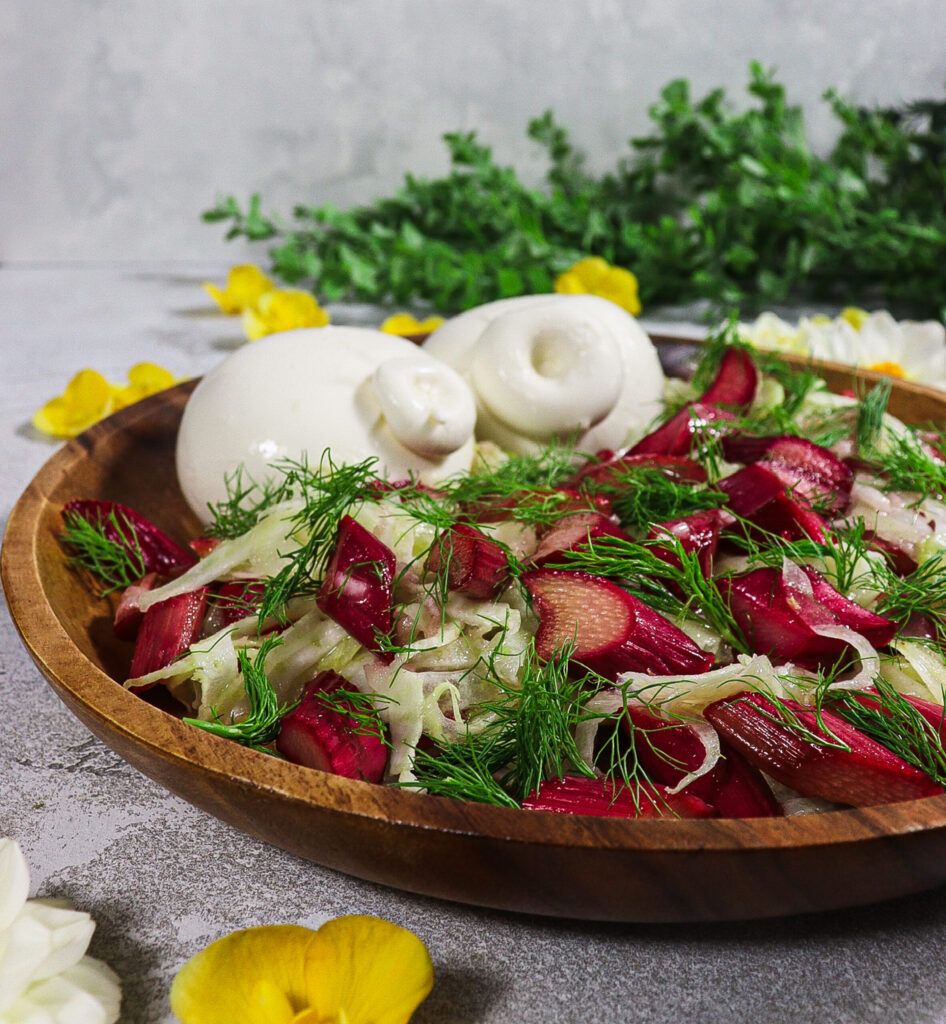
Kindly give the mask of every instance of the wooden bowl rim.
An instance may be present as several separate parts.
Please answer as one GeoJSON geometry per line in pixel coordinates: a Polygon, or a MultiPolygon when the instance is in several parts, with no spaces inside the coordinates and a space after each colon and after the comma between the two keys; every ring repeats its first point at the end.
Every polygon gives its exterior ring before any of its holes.
{"type": "MultiPolygon", "coordinates": [[[[785,849],[855,843],[946,826],[946,795],[878,807],[838,810],[798,817],[769,819],[631,820],[558,815],[554,834],[549,834],[547,814],[451,800],[337,777],[278,760],[184,725],[176,718],[127,691],[76,647],[47,599],[35,555],[48,497],[73,468],[111,435],[146,421],[165,405],[181,405],[198,381],[190,380],[127,407],[68,442],[47,460],[14,506],[5,533],[0,565],[3,587],[14,624],[34,661],[67,704],[79,703],[108,731],[119,734],[161,759],[183,762],[217,779],[288,800],[383,823],[538,846],[684,852],[699,850],[785,849]],[[32,556],[25,565],[14,559],[13,551],[28,551],[32,556]]],[[[946,394],[927,386],[897,381],[894,388],[941,406],[946,417],[946,394]]],[[[815,362],[814,368],[855,377],[853,368],[839,364],[815,362]]],[[[661,343],[697,345],[696,340],[660,337],[661,343]]],[[[861,371],[856,376],[869,382],[882,379],[883,375],[861,371]]],[[[808,365],[810,361],[786,357],[786,362],[808,365]]]]}

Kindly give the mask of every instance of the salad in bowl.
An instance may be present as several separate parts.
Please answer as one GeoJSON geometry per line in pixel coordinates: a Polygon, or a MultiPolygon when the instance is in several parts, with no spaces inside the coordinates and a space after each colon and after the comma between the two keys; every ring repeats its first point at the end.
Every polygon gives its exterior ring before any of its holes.
{"type": "Polygon", "coordinates": [[[114,627],[134,647],[125,687],[146,697],[162,687],[180,704],[190,725],[320,771],[457,799],[545,812],[614,817],[754,818],[896,802],[942,793],[946,780],[944,711],[946,603],[946,462],[938,433],[906,426],[886,412],[889,388],[882,383],[860,396],[831,395],[816,375],[743,347],[727,329],[709,343],[691,382],[668,381],[663,410],[613,448],[586,448],[611,410],[595,411],[592,422],[553,424],[545,440],[498,428],[471,449],[469,467],[443,475],[393,474],[383,455],[339,461],[333,449],[276,460],[265,478],[234,468],[224,492],[201,510],[205,525],[199,537],[172,539],[124,505],[77,497],[63,509],[63,543],[75,562],[118,593],[114,627]]]}

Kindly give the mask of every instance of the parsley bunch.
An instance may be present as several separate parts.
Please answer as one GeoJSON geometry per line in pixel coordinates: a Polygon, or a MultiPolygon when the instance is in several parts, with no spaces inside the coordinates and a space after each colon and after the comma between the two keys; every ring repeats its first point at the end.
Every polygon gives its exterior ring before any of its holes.
{"type": "Polygon", "coordinates": [[[826,158],[808,146],[801,109],[788,104],[784,87],[757,63],[750,64],[749,109],[734,111],[722,88],[693,99],[687,80],[670,81],[649,111],[653,133],[630,141],[631,152],[600,178],[585,171],[583,157],[549,112],[531,123],[527,134],[548,153],[549,166],[542,188],[528,187],[471,134],[445,134],[452,167],[446,176],[428,181],[409,175],[394,196],[343,212],[331,206],[296,205],[290,220],[263,214],[258,194],[244,207],[230,195],[203,214],[207,222],[230,222],[227,236],[272,241],[272,270],[287,282],[308,285],[326,300],[346,298],[397,304],[426,302],[446,313],[507,296],[551,290],[556,275],[589,253],[635,271],[644,304],[709,300],[713,316],[732,306],[758,310],[793,298],[889,305],[900,314],[942,317],[946,275],[946,100],[923,100],[898,108],[860,108],[831,90],[824,96],[840,125],[837,143],[826,158]]]}

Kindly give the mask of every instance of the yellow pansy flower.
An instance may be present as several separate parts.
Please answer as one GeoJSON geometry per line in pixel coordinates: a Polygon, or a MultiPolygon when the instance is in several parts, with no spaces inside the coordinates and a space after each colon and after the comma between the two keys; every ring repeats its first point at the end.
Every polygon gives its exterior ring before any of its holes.
{"type": "Polygon", "coordinates": [[[273,288],[273,283],[256,265],[237,265],[229,271],[226,287],[222,290],[211,282],[204,282],[203,287],[217,303],[223,312],[229,314],[240,313],[257,302],[261,295],[273,288]]]}
{"type": "Polygon", "coordinates": [[[327,325],[330,319],[329,315],[318,303],[311,293],[294,289],[273,289],[261,294],[255,305],[243,311],[243,325],[246,336],[251,341],[273,333],[304,327],[319,327],[327,325]]]}
{"type": "Polygon", "coordinates": [[[123,386],[112,386],[114,410],[123,408],[148,396],[168,388],[176,383],[176,378],[167,370],[153,363],[143,362],[134,365],[128,372],[128,384],[123,386]]]}
{"type": "Polygon", "coordinates": [[[411,314],[404,312],[398,312],[387,318],[381,325],[380,331],[400,336],[409,336],[431,333],[444,323],[444,318],[437,316],[431,316],[420,322],[411,314]]]}
{"type": "Polygon", "coordinates": [[[62,395],[52,399],[34,414],[32,422],[37,430],[57,438],[67,438],[75,436],[113,411],[113,395],[111,386],[105,378],[95,370],[85,369],[75,375],[68,383],[62,395]]]}
{"type": "Polygon", "coordinates": [[[316,931],[295,925],[275,925],[244,929],[219,939],[188,961],[176,976],[171,991],[171,1007],[182,1024],[344,1024],[405,1024],[433,986],[433,968],[425,945],[410,932],[380,918],[356,915],[332,919],[316,931]]]}
{"type": "Polygon", "coordinates": [[[638,283],[636,277],[626,269],[608,264],[605,260],[599,257],[590,257],[581,260],[558,277],[555,282],[555,292],[566,294],[589,294],[608,299],[620,306],[633,315],[640,313],[641,307],[638,295],[638,283]]]}
{"type": "Polygon", "coordinates": [[[176,383],[176,378],[168,371],[152,363],[138,363],[129,370],[127,384],[119,385],[110,383],[96,370],[85,369],[76,374],[67,385],[63,394],[52,399],[34,414],[31,422],[37,430],[50,436],[63,439],[73,437],[115,411],[176,383]]]}

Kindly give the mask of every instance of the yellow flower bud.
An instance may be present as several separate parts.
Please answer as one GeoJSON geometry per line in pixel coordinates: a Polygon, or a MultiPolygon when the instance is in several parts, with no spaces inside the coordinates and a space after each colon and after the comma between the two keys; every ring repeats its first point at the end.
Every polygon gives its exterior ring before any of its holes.
{"type": "Polygon", "coordinates": [[[555,282],[555,292],[565,294],[590,294],[610,300],[633,315],[640,314],[641,308],[638,293],[638,282],[634,274],[624,268],[610,265],[601,257],[590,257],[581,260],[558,277],[555,282]]]}
{"type": "Polygon", "coordinates": [[[388,317],[381,325],[380,331],[400,336],[409,336],[431,333],[444,323],[444,318],[437,316],[431,316],[420,322],[411,314],[404,312],[398,312],[388,317]]]}
{"type": "Polygon", "coordinates": [[[226,287],[222,290],[211,282],[204,282],[203,286],[224,313],[231,314],[239,313],[255,304],[262,294],[273,288],[273,282],[254,265],[237,265],[229,271],[226,287]]]}
{"type": "Polygon", "coordinates": [[[330,319],[329,315],[318,303],[310,292],[292,289],[273,289],[261,294],[255,305],[243,311],[243,325],[246,336],[251,341],[273,333],[304,327],[319,327],[327,325],[330,319]]]}

